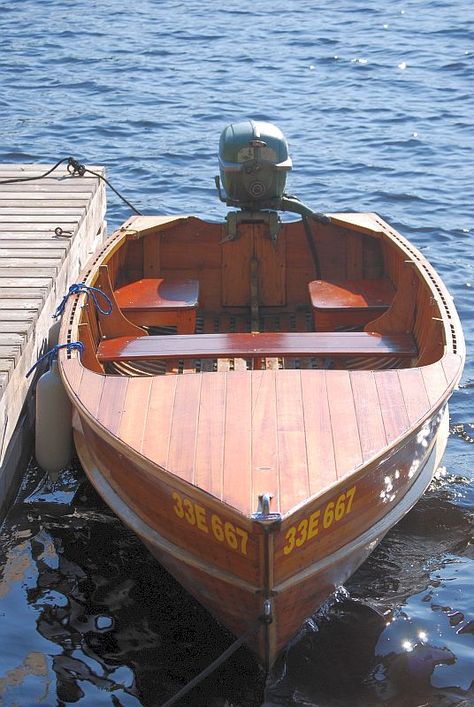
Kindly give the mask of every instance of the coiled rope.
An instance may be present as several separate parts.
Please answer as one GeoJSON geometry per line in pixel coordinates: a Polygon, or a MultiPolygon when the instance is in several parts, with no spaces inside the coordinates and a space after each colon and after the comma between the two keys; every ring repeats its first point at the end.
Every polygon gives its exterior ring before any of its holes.
{"type": "Polygon", "coordinates": [[[70,286],[68,291],[64,296],[62,300],[57,307],[53,315],[53,318],[57,318],[63,314],[67,300],[72,295],[83,293],[86,294],[87,301],[91,297],[96,308],[100,313],[107,316],[111,314],[113,309],[113,305],[111,300],[108,295],[98,288],[86,285],[82,283],[75,283],[70,286]],[[102,307],[99,301],[99,296],[102,297],[106,305],[106,308],[102,307]]]}
{"type": "Polygon", "coordinates": [[[34,176],[14,178],[0,181],[0,185],[4,185],[30,181],[42,179],[46,177],[56,170],[63,163],[67,162],[67,170],[72,177],[81,177],[88,173],[96,177],[105,182],[114,193],[128,206],[138,215],[144,215],[135,207],[121,194],[113,186],[106,177],[88,168],[73,157],[69,156],[61,159],[54,166],[44,173],[38,176],[34,176]]]}
{"type": "Polygon", "coordinates": [[[66,349],[69,353],[74,350],[78,350],[81,355],[84,350],[84,344],[80,341],[76,341],[74,342],[70,342],[63,344],[58,344],[53,347],[49,350],[43,355],[39,358],[26,374],[26,377],[29,377],[30,375],[43,361],[48,360],[48,365],[51,365],[52,361],[57,357],[59,350],[66,349]]]}

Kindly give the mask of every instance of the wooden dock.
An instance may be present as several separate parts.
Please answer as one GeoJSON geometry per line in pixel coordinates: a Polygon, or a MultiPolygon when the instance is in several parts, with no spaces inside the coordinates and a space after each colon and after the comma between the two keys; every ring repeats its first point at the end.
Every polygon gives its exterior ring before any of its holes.
{"type": "MultiPolygon", "coordinates": [[[[53,323],[52,314],[68,287],[73,283],[89,255],[102,241],[105,235],[105,218],[106,199],[104,181],[92,175],[72,176],[63,165],[46,178],[8,184],[2,183],[8,180],[29,177],[39,177],[53,165],[0,164],[0,510],[15,490],[20,468],[31,452],[32,404],[33,376],[26,378],[26,373],[48,346],[48,333],[53,323]]],[[[103,167],[90,167],[97,173],[104,174],[103,167]]]]}

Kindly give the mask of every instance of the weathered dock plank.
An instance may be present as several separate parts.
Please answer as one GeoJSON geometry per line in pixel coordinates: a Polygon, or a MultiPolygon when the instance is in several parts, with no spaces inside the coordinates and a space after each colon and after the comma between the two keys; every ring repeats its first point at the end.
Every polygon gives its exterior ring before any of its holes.
{"type": "MultiPolygon", "coordinates": [[[[47,177],[41,176],[53,165],[1,164],[0,169],[0,506],[4,506],[14,489],[20,458],[30,452],[18,425],[20,418],[26,430],[32,427],[31,414],[24,414],[31,406],[32,380],[24,375],[47,347],[48,333],[53,322],[52,313],[71,283],[75,281],[89,255],[103,240],[105,233],[105,186],[102,180],[89,174],[80,177],[70,175],[63,165],[47,177]],[[36,180],[5,184],[5,180],[20,179],[25,177],[42,177],[36,180]],[[55,230],[59,227],[66,233],[56,237],[55,230]]],[[[95,173],[104,174],[103,168],[92,166],[95,173]]]]}

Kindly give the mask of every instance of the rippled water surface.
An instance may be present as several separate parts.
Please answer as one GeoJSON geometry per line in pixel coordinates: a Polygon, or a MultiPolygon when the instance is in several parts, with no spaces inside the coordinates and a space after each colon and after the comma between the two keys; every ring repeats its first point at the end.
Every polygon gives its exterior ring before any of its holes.
{"type": "MultiPolygon", "coordinates": [[[[214,190],[219,132],[227,123],[246,117],[275,121],[288,138],[294,165],[288,189],[320,211],[366,210],[378,212],[418,246],[441,273],[456,300],[470,348],[473,334],[474,79],[474,12],[471,1],[410,0],[406,2],[277,0],[212,2],[205,0],[137,0],[129,4],[118,0],[0,0],[0,162],[53,162],[70,154],[87,163],[106,165],[110,181],[145,213],[193,213],[219,219],[225,214],[214,190]]],[[[33,494],[42,475],[31,465],[21,497],[2,529],[2,569],[0,584],[0,703],[7,705],[161,705],[233,640],[169,577],[99,501],[77,469],[69,470],[54,493],[33,494]]],[[[266,684],[251,655],[244,648],[181,704],[228,706],[286,705],[415,707],[420,706],[474,705],[474,569],[472,545],[473,445],[453,433],[441,468],[427,493],[343,589],[304,628],[266,684]]],[[[451,425],[474,435],[474,369],[469,355],[463,382],[451,401],[451,425]]],[[[109,193],[109,226],[116,226],[129,215],[129,209],[109,193]]]]}

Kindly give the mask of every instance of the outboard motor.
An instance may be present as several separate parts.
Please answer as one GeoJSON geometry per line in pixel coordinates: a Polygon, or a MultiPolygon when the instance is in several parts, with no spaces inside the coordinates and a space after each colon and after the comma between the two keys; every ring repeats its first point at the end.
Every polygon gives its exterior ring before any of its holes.
{"type": "Polygon", "coordinates": [[[278,204],[284,193],[287,172],[292,169],[292,162],[289,156],[287,142],[280,129],[270,123],[259,121],[247,120],[227,126],[220,136],[219,155],[220,176],[225,195],[225,202],[230,206],[237,206],[243,209],[254,210],[278,208],[278,204]]]}
{"type": "MultiPolygon", "coordinates": [[[[288,211],[300,214],[305,219],[313,219],[323,223],[328,223],[330,219],[326,215],[315,212],[295,197],[285,194],[286,175],[292,168],[292,161],[289,155],[287,142],[282,132],[275,125],[262,121],[247,120],[226,126],[220,137],[219,152],[220,177],[215,177],[220,199],[229,206],[239,207],[241,212],[228,214],[227,219],[231,236],[235,233],[235,223],[244,220],[258,220],[265,218],[272,222],[278,221],[277,211],[288,211]],[[265,216],[264,211],[274,212],[265,216]]],[[[272,236],[276,233],[276,226],[271,224],[272,236]]]]}

